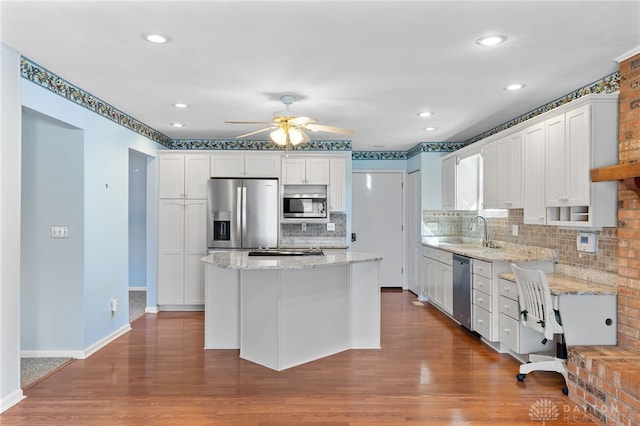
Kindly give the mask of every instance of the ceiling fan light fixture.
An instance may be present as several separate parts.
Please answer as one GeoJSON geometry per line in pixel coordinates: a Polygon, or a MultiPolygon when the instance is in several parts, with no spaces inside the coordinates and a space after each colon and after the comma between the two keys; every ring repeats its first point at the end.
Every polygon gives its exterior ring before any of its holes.
{"type": "Polygon", "coordinates": [[[287,135],[284,129],[281,127],[270,133],[270,136],[273,142],[277,144],[277,145],[284,146],[287,144],[287,135]]]}
{"type": "Polygon", "coordinates": [[[304,140],[304,135],[302,131],[298,129],[292,128],[288,131],[289,135],[289,139],[292,145],[296,146],[304,140]]]}

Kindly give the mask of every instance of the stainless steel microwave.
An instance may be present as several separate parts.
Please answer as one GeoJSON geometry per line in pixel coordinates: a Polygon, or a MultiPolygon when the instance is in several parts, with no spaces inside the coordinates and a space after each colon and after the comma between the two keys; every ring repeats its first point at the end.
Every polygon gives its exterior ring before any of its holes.
{"type": "Polygon", "coordinates": [[[325,194],[284,194],[282,207],[283,211],[283,219],[327,219],[327,199],[325,194]]]}

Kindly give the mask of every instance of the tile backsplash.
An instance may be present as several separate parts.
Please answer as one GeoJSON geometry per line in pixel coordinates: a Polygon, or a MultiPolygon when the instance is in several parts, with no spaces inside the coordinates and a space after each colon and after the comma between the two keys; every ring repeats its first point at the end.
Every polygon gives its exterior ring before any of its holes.
{"type": "MultiPolygon", "coordinates": [[[[565,269],[589,269],[608,274],[617,274],[617,251],[618,245],[617,228],[605,228],[596,232],[597,242],[597,249],[595,253],[588,253],[578,252],[576,248],[576,238],[578,230],[541,225],[524,225],[523,220],[523,209],[513,209],[508,211],[508,216],[488,218],[489,239],[524,245],[557,249],[558,257],[558,264],[565,269]],[[518,236],[512,235],[513,225],[518,227],[518,236]]],[[[452,236],[461,236],[475,238],[482,238],[483,230],[481,221],[471,230],[466,229],[476,212],[464,211],[423,211],[423,234],[429,235],[452,236]]]]}
{"type": "Polygon", "coordinates": [[[346,214],[342,213],[330,213],[330,222],[335,224],[335,231],[327,231],[327,223],[316,223],[310,222],[306,223],[306,230],[302,230],[301,223],[294,223],[290,224],[286,223],[281,223],[280,244],[281,247],[317,247],[346,248],[346,214]]]}

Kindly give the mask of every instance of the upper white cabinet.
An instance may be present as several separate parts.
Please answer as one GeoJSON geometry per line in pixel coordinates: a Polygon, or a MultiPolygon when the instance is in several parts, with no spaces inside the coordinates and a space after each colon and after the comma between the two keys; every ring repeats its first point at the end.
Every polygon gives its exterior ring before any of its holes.
{"type": "Polygon", "coordinates": [[[448,211],[455,210],[456,193],[456,167],[457,157],[453,156],[443,160],[442,165],[442,209],[448,211]]]}
{"type": "Polygon", "coordinates": [[[210,164],[209,155],[203,154],[167,153],[161,152],[159,155],[159,198],[170,199],[206,199],[206,183],[210,176],[210,164]]]}
{"type": "Polygon", "coordinates": [[[329,188],[330,192],[329,196],[330,208],[330,212],[341,212],[346,211],[346,161],[342,158],[330,158],[330,181],[329,188]]]}
{"type": "Polygon", "coordinates": [[[330,178],[330,167],[328,158],[302,157],[289,156],[282,159],[282,184],[329,184],[330,178]]]}
{"type": "Polygon", "coordinates": [[[522,132],[520,131],[500,138],[485,145],[482,150],[483,166],[483,205],[485,209],[501,209],[522,208],[524,204],[524,171],[523,167],[524,155],[524,145],[522,132]]]}
{"type": "Polygon", "coordinates": [[[211,177],[280,177],[281,169],[281,164],[280,155],[258,154],[222,153],[214,153],[211,157],[211,177]]]}
{"type": "Polygon", "coordinates": [[[545,123],[543,122],[529,127],[523,131],[524,153],[525,158],[524,165],[524,190],[525,194],[524,203],[524,224],[535,224],[542,225],[546,224],[545,195],[545,186],[544,182],[545,168],[545,123]]]}
{"type": "Polygon", "coordinates": [[[595,97],[592,101],[551,117],[545,121],[546,137],[545,154],[546,172],[546,195],[545,200],[547,224],[566,226],[591,227],[615,227],[617,223],[617,182],[591,182],[590,170],[596,168],[618,163],[617,128],[617,98],[605,98],[595,97]]]}

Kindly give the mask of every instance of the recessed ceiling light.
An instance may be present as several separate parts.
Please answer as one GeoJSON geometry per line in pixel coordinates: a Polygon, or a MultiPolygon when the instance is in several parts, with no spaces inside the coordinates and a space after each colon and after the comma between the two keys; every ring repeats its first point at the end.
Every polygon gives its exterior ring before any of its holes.
{"type": "Polygon", "coordinates": [[[431,131],[436,130],[436,127],[424,127],[423,130],[426,131],[431,131]]]}
{"type": "Polygon", "coordinates": [[[477,44],[483,46],[492,46],[505,42],[507,39],[507,37],[503,35],[489,35],[491,36],[487,36],[477,39],[476,42],[477,44]]]}
{"type": "Polygon", "coordinates": [[[174,103],[173,106],[177,108],[187,108],[189,105],[185,103],[174,103]]]}
{"type": "Polygon", "coordinates": [[[185,124],[181,123],[180,123],[174,122],[176,123],[171,123],[170,122],[171,126],[181,128],[181,127],[185,127],[185,124]]]}
{"type": "Polygon", "coordinates": [[[146,40],[153,43],[158,44],[162,44],[167,43],[171,41],[170,37],[159,34],[143,34],[142,37],[146,40]]]}
{"type": "Polygon", "coordinates": [[[504,89],[510,91],[519,90],[525,87],[525,84],[515,83],[516,84],[511,84],[505,87],[504,89]]]}
{"type": "Polygon", "coordinates": [[[425,111],[423,112],[419,112],[417,115],[421,117],[428,117],[433,115],[433,113],[425,111]]]}

